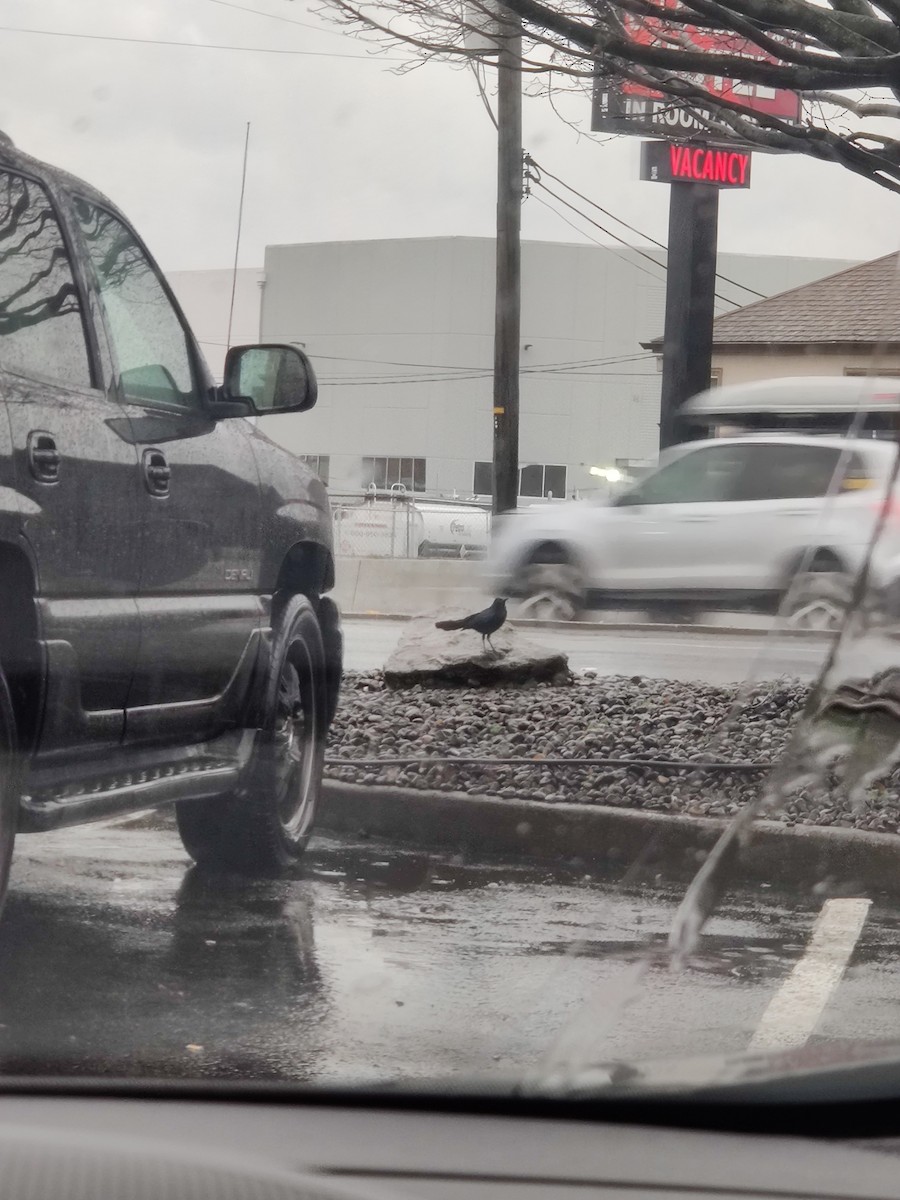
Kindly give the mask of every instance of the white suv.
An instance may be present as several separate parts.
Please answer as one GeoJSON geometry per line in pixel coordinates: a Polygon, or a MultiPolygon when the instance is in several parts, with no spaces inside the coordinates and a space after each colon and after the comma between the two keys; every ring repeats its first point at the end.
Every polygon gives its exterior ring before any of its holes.
{"type": "MultiPolygon", "coordinates": [[[[770,612],[786,597],[788,616],[796,626],[830,628],[841,619],[883,503],[896,449],[889,441],[821,436],[768,435],[721,438],[679,445],[664,453],[658,467],[610,503],[582,502],[542,505],[497,519],[487,566],[495,593],[521,598],[520,615],[571,619],[583,609],[637,607],[657,615],[686,614],[706,609],[748,607],[770,612]]],[[[900,576],[900,525],[890,509],[870,567],[873,588],[885,588],[900,576]]]]}

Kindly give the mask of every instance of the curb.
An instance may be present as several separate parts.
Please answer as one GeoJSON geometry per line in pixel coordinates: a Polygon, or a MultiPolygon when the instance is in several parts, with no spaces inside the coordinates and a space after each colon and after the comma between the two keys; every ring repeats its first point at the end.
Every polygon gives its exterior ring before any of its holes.
{"type": "MultiPolygon", "coordinates": [[[[583,866],[587,869],[629,871],[633,882],[662,877],[672,882],[690,879],[729,821],[712,818],[701,818],[580,804],[514,800],[431,790],[352,784],[326,779],[316,825],[328,831],[390,839],[424,848],[454,849],[458,852],[530,860],[553,866],[583,866]]],[[[797,825],[792,827],[761,820],[729,869],[728,881],[762,883],[795,890],[798,884],[829,894],[872,892],[900,896],[900,837],[851,829],[797,825]]]]}
{"type": "MultiPolygon", "coordinates": [[[[667,624],[656,624],[644,622],[563,621],[510,618],[508,623],[516,627],[557,629],[573,632],[581,630],[594,633],[633,632],[707,636],[712,635],[734,635],[761,638],[776,632],[779,637],[814,638],[828,638],[828,634],[817,630],[788,628],[775,630],[767,628],[736,626],[667,624]]],[[[409,621],[426,614],[390,613],[364,611],[360,612],[343,612],[341,616],[344,621],[409,621]]]]}

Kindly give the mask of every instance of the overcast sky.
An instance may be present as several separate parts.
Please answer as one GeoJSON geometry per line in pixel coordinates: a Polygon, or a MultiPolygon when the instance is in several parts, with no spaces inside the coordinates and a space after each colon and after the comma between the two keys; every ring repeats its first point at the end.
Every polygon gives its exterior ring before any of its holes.
{"type": "MultiPolygon", "coordinates": [[[[165,269],[225,267],[232,263],[245,122],[252,122],[241,266],[262,265],[265,244],[336,239],[493,234],[495,134],[469,70],[432,63],[401,77],[352,36],[326,24],[303,0],[237,0],[249,13],[214,0],[6,0],[0,7],[0,126],[24,149],[75,172],[108,193],[133,219],[165,269]],[[192,43],[188,48],[12,32],[13,28],[192,43]],[[200,49],[197,42],[254,48],[248,51],[200,49]]],[[[751,192],[724,194],[721,205],[720,246],[722,250],[855,258],[869,257],[900,248],[900,200],[841,169],[803,159],[757,155],[751,192]]],[[[588,99],[572,98],[564,111],[588,136],[570,130],[542,98],[526,100],[524,144],[547,168],[648,234],[665,241],[667,187],[637,180],[639,139],[590,136],[588,99]]],[[[559,216],[530,199],[525,205],[523,232],[529,239],[581,240],[559,216]]],[[[568,218],[602,241],[606,237],[569,212],[568,218]]]]}

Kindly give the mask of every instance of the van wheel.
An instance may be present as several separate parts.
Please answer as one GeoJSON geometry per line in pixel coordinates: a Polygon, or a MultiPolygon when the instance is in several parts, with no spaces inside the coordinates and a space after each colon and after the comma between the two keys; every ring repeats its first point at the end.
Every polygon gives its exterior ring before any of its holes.
{"type": "Polygon", "coordinates": [[[5,901],[18,819],[22,779],[22,760],[18,750],[17,729],[11,697],[5,676],[0,670],[0,912],[5,901]]]}
{"type": "Polygon", "coordinates": [[[526,619],[571,621],[577,619],[584,607],[584,598],[582,582],[578,571],[567,563],[532,563],[524,569],[515,589],[521,598],[514,615],[526,619]]]}
{"type": "Polygon", "coordinates": [[[787,624],[791,628],[820,630],[824,632],[837,630],[842,626],[850,607],[853,591],[853,580],[844,574],[837,572],[812,571],[797,576],[788,588],[782,610],[787,624]]]}
{"type": "Polygon", "coordinates": [[[305,596],[294,596],[287,602],[279,622],[263,694],[262,717],[251,759],[237,788],[226,798],[179,802],[176,806],[178,828],[185,848],[200,867],[265,877],[282,872],[298,862],[309,840],[321,788],[328,719],[326,661],[321,630],[312,604],[305,596]]]}

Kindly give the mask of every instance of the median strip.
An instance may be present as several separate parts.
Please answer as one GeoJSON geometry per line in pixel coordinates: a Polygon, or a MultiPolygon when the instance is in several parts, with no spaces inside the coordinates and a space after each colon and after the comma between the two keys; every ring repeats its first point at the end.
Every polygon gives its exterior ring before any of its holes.
{"type": "MultiPolygon", "coordinates": [[[[638,861],[641,871],[690,879],[731,819],[758,796],[762,780],[783,755],[808,697],[808,687],[794,680],[769,681],[747,689],[632,677],[581,676],[569,687],[432,688],[388,689],[379,672],[349,674],[329,746],[321,823],[325,828],[474,853],[522,856],[553,864],[584,862],[623,872],[638,861]]],[[[829,777],[806,782],[754,827],[740,854],[735,876],[792,886],[802,881],[826,896],[836,888],[900,893],[900,806],[896,775],[872,784],[864,807],[852,807],[829,777]]]]}

